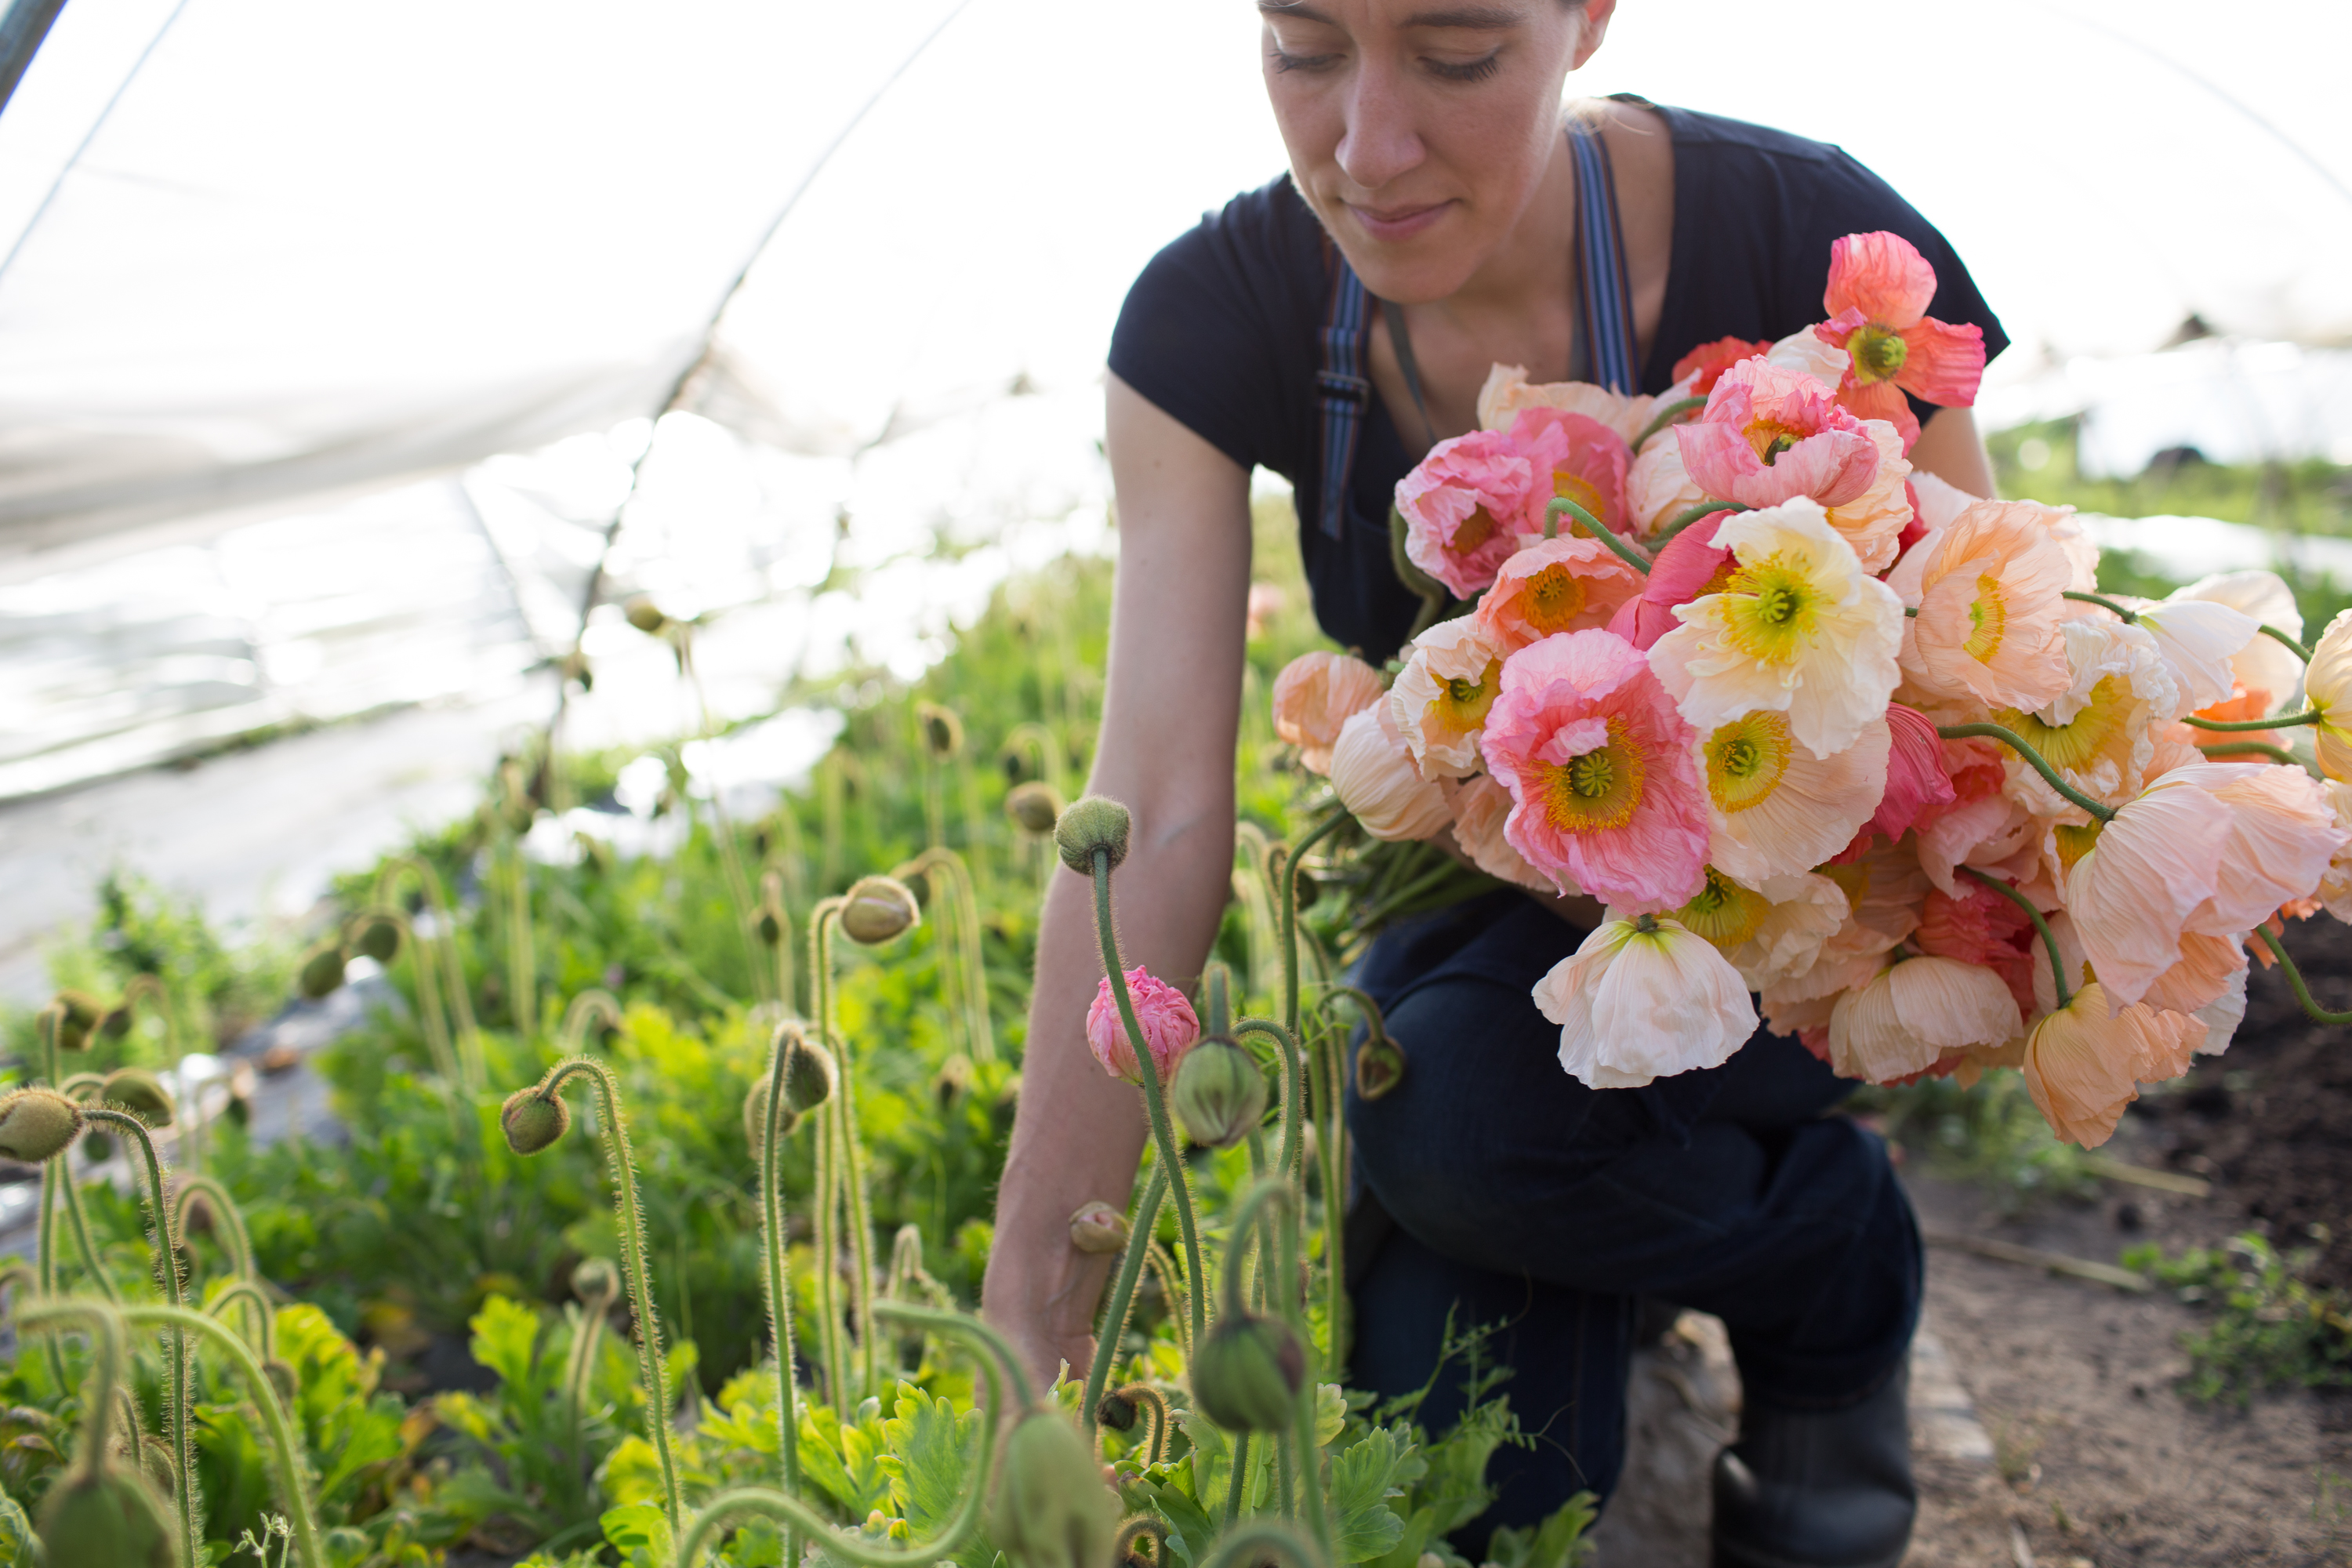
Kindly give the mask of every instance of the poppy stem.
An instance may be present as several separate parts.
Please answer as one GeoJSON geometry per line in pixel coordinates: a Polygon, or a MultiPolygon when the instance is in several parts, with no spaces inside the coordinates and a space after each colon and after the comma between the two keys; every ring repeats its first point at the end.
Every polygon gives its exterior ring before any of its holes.
{"type": "Polygon", "coordinates": [[[2050,763],[2021,737],[2003,726],[1990,723],[1973,723],[1937,727],[1938,736],[1945,739],[1979,737],[1996,740],[2012,748],[2032,766],[2055,792],[2102,822],[2112,820],[2116,811],[2089,797],[2063,780],[2050,763]]]}
{"type": "Polygon", "coordinates": [[[2064,967],[2054,934],[2037,908],[2012,886],[2000,882],[1973,866],[1958,865],[1956,868],[2013,903],[2028,916],[2045,946],[2051,964],[2057,1009],[2063,1010],[2070,1005],[2071,993],[2065,980],[2064,967]]]}
{"type": "Polygon", "coordinates": [[[1640,574],[1647,575],[1651,569],[1650,563],[1629,542],[1621,538],[1591,513],[1572,500],[1563,497],[1556,499],[1548,504],[1546,510],[1546,539],[1557,538],[1559,518],[1564,512],[1570,514],[1599,542],[1640,574]]]}
{"type": "Polygon", "coordinates": [[[1132,1308],[1134,1296],[1150,1250],[1159,1210],[1168,1189],[1168,1176],[1164,1165],[1156,1160],[1130,1226],[1129,1238],[1097,1330],[1097,1342],[1078,1414],[1090,1432],[1098,1424],[1096,1412],[1132,1308]]]}
{"type": "Polygon", "coordinates": [[[2284,973],[2298,1000],[2311,1017],[2321,1023],[2336,1026],[2352,1024],[2352,1012],[2331,1012],[2318,1006],[2313,998],[2304,976],[2285,951],[2278,937],[2264,925],[2254,928],[2284,973]]]}
{"type": "Polygon", "coordinates": [[[1656,409],[1652,419],[1643,429],[1632,444],[1631,450],[1637,456],[1653,437],[1679,420],[1683,415],[1703,408],[1708,400],[1706,395],[1692,395],[1670,402],[1656,409]]]}
{"type": "Polygon", "coordinates": [[[1652,535],[1648,542],[1654,549],[1660,549],[1686,528],[1718,513],[1727,512],[1735,513],[1753,509],[1743,503],[1708,500],[1696,504],[1679,513],[1652,535]]]}
{"type": "Polygon", "coordinates": [[[2136,624],[2138,619],[2138,613],[2114,600],[2097,594],[2073,590],[2063,590],[2061,596],[2065,599],[2095,605],[2115,614],[2126,624],[2136,624]]]}
{"type": "Polygon", "coordinates": [[[2243,732],[2322,723],[2324,716],[2320,710],[2313,710],[2299,713],[2271,718],[2240,721],[2210,721],[2192,716],[2183,717],[2180,722],[2196,729],[2215,732],[2243,732]]]}
{"type": "Polygon", "coordinates": [[[2299,760],[2284,748],[2263,742],[2239,742],[2200,748],[2207,758],[2240,755],[2263,755],[2281,764],[2301,766],[2299,760]]]}

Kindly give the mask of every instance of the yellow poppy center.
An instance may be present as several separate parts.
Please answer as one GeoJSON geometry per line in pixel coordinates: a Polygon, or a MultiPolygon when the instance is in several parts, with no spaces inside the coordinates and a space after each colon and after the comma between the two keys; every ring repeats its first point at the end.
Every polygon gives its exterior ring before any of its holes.
{"type": "Polygon", "coordinates": [[[1852,370],[1857,383],[1869,384],[1890,379],[1899,373],[1907,360],[1908,345],[1902,336],[1885,324],[1874,321],[1855,331],[1845,344],[1852,362],[1852,370]]]}
{"type": "Polygon", "coordinates": [[[1476,679],[1457,676],[1439,681],[1439,695],[1427,705],[1428,716],[1439,726],[1455,734],[1465,734],[1483,726],[1498,690],[1500,660],[1489,660],[1476,679]]]}
{"type": "MultiPolygon", "coordinates": [[[[1555,499],[1567,499],[1605,525],[1611,521],[1604,516],[1601,494],[1595,486],[1569,469],[1562,468],[1554,470],[1553,485],[1555,499]]],[[[1576,520],[1572,514],[1563,514],[1560,519],[1568,537],[1591,537],[1591,530],[1576,520]]]]}
{"type": "Polygon", "coordinates": [[[2087,825],[2058,824],[2053,830],[2054,844],[2063,871],[2070,873],[2079,860],[2095,847],[2103,825],[2095,821],[2087,825]]]}
{"type": "Polygon", "coordinates": [[[1470,554],[1487,542],[1496,533],[1498,523],[1483,505],[1475,508],[1457,527],[1445,547],[1448,552],[1463,557],[1470,554]]]}
{"type": "Polygon", "coordinates": [[[1748,424],[1744,433],[1759,459],[1769,466],[1782,453],[1790,449],[1806,437],[1807,431],[1777,421],[1759,419],[1748,424]]]}
{"type": "Polygon", "coordinates": [[[1978,576],[1977,595],[1968,609],[1971,633],[1962,643],[1963,651],[1979,662],[1989,665],[1999,651],[2005,634],[2007,614],[2004,586],[1994,574],[1986,573],[1978,576]]]}
{"type": "Polygon", "coordinates": [[[1528,627],[1545,636],[1570,629],[1587,605],[1588,594],[1585,583],[1562,563],[1554,562],[1528,578],[1522,590],[1521,614],[1528,627]]]}
{"type": "Polygon", "coordinates": [[[1811,562],[1801,552],[1776,552],[1763,562],[1740,567],[1724,590],[1727,635],[1732,646],[1746,655],[1769,664],[1790,664],[1817,627],[1820,597],[1809,575],[1811,562]]]}
{"type": "Polygon", "coordinates": [[[1704,748],[1709,794],[1717,809],[1730,815],[1760,805],[1779,788],[1794,753],[1791,730],[1785,714],[1761,710],[1719,727],[1709,738],[1704,748]]]}
{"type": "Polygon", "coordinates": [[[1755,936],[1770,907],[1761,896],[1728,879],[1710,866],[1706,870],[1706,885],[1699,893],[1671,918],[1724,951],[1734,950],[1755,936]]]}
{"type": "Polygon", "coordinates": [[[1646,768],[1644,753],[1622,719],[1611,718],[1602,744],[1563,763],[1538,764],[1543,770],[1541,795],[1546,820],[1557,830],[1574,834],[1623,827],[1641,802],[1646,768]]]}
{"type": "Polygon", "coordinates": [[[2090,700],[2069,723],[2053,725],[2035,714],[2007,708],[1997,712],[1994,721],[2011,730],[2060,770],[2079,773],[2088,769],[2119,740],[2131,705],[2129,689],[2122,676],[2109,675],[2093,686],[2090,700]]]}

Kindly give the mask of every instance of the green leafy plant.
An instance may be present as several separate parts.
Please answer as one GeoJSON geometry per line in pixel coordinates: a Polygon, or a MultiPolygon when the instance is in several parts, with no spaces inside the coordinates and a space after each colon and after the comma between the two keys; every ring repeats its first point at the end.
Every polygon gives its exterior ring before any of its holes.
{"type": "Polygon", "coordinates": [[[2315,1289],[2303,1277],[2314,1255],[2306,1252],[2282,1255],[2263,1237],[2247,1232],[2218,1248],[2190,1247],[2171,1258],[2151,1243],[2125,1250],[2122,1264],[2147,1273],[2185,1303],[2204,1308],[2212,1314],[2208,1327],[2185,1332],[2182,1342],[2192,1365],[2180,1385],[2185,1394],[2200,1401],[2230,1400],[2243,1406],[2263,1388],[2277,1386],[2335,1387],[2352,1385],[2352,1304],[2338,1291],[2315,1289]]]}

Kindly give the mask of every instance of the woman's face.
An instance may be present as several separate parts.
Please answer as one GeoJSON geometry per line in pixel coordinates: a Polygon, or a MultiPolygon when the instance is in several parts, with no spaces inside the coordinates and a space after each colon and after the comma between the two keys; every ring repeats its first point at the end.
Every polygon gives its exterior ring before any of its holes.
{"type": "Polygon", "coordinates": [[[1596,48],[1615,0],[1260,0],[1267,89],[1298,188],[1368,287],[1378,297],[1404,303],[1428,302],[1455,293],[1505,241],[1529,206],[1560,141],[1560,105],[1565,76],[1596,48]]]}

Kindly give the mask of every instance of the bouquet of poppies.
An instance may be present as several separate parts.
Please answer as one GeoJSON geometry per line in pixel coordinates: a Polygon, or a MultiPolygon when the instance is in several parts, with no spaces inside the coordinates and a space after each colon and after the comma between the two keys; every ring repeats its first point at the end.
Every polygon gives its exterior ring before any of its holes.
{"type": "Polygon", "coordinates": [[[2015,1066],[2055,1132],[2089,1147],[2105,1142],[2139,1085],[2184,1074],[2194,1053],[2223,1050],[2244,1011],[2248,959],[2283,963],[2282,916],[2352,912],[2352,611],[2306,650],[2292,595],[2272,573],[2228,573],[2153,603],[2097,593],[2098,552],[2066,508],[1973,498],[1908,464],[1918,432],[1905,392],[1947,406],[1972,403],[1984,358],[1978,331],[1927,319],[1935,274],[1906,240],[1878,232],[1835,243],[1822,323],[1775,344],[1725,340],[1685,357],[1675,387],[1654,400],[1495,367],[1479,400],[1480,429],[1436,446],[1397,489],[1404,555],[1432,612],[1387,672],[1344,655],[1311,653],[1286,668],[1273,694],[1276,729],[1375,838],[1450,840],[1479,869],[1547,896],[1598,898],[1606,920],[1533,990],[1570,1073],[1592,1087],[1629,1087],[1726,1061],[1765,1019],[1850,1077],[1884,1083],[2015,1066]],[[2284,744],[2295,725],[2313,725],[2316,777],[2284,744]]]}

